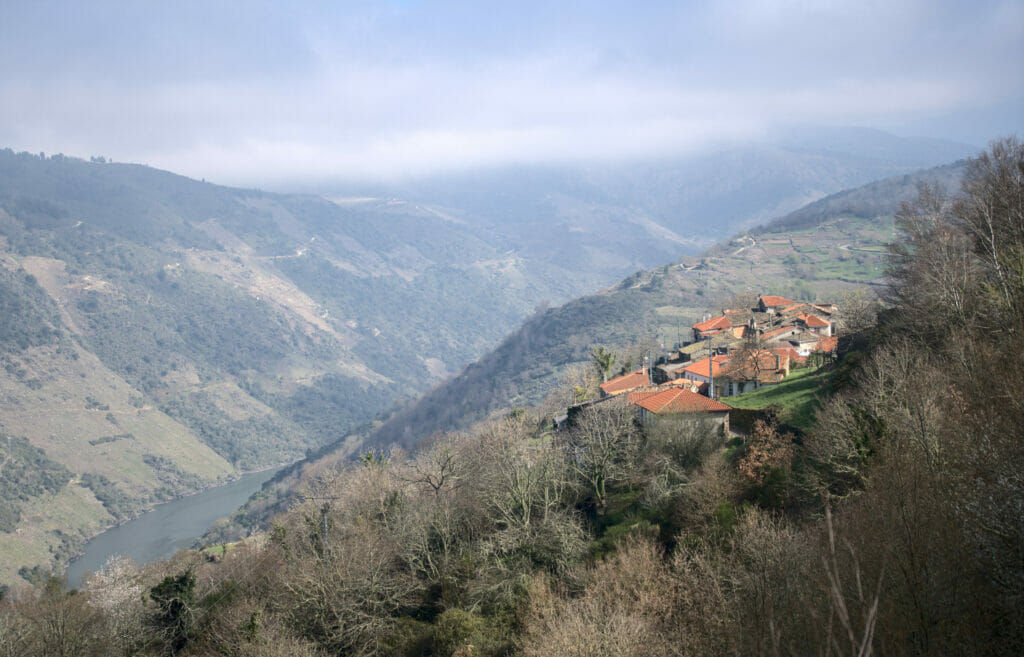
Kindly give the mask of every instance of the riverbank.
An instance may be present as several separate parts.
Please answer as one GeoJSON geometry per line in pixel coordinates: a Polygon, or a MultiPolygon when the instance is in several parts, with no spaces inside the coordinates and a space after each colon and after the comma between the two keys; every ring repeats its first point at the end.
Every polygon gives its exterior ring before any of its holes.
{"type": "Polygon", "coordinates": [[[68,562],[66,573],[68,586],[80,586],[84,576],[101,568],[112,555],[127,555],[140,564],[171,556],[178,550],[189,548],[216,520],[229,515],[290,463],[243,474],[231,482],[206,488],[195,493],[153,506],[150,510],[131,520],[109,528],[92,537],[83,547],[78,556],[68,562]]]}

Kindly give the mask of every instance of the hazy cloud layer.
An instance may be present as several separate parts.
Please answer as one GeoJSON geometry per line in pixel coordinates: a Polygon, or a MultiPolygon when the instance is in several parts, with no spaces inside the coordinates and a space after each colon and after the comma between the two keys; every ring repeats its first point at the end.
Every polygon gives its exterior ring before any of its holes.
{"type": "Polygon", "coordinates": [[[684,152],[719,140],[754,137],[778,126],[804,123],[871,126],[908,134],[981,142],[1002,133],[1021,130],[1024,111],[1024,2],[873,2],[767,1],[611,3],[581,2],[389,2],[300,3],[0,2],[0,146],[141,162],[223,182],[257,184],[291,179],[390,175],[477,164],[643,156],[684,152]]]}

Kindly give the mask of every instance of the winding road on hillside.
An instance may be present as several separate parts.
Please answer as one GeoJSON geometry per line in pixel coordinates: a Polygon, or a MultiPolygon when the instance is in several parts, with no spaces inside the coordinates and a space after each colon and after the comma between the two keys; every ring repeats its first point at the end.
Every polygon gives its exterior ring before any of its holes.
{"type": "Polygon", "coordinates": [[[749,247],[757,246],[756,240],[752,237],[750,237],[751,244],[742,246],[735,251],[732,255],[735,256],[739,255],[742,251],[749,247]]]}
{"type": "Polygon", "coordinates": [[[848,252],[860,252],[876,254],[880,254],[885,252],[876,250],[877,247],[884,247],[884,245],[879,245],[875,248],[867,247],[854,247],[850,244],[846,244],[838,247],[840,250],[844,250],[848,252]]]}

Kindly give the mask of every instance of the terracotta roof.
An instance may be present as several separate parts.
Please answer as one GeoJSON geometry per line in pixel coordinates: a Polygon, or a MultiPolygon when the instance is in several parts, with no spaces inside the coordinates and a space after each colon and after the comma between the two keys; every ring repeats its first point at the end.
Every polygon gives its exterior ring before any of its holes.
{"type": "Polygon", "coordinates": [[[679,378],[667,382],[664,386],[669,387],[679,387],[688,388],[695,391],[699,391],[700,386],[706,386],[706,383],[701,383],[683,378],[679,378]]]}
{"type": "Polygon", "coordinates": [[[724,330],[732,327],[730,320],[724,315],[719,316],[693,325],[693,329],[702,332],[714,330],[724,330]]]}
{"type": "Polygon", "coordinates": [[[773,349],[773,351],[781,356],[787,356],[791,361],[800,362],[805,362],[806,358],[799,355],[799,354],[793,347],[781,347],[773,349]]]}
{"type": "Polygon", "coordinates": [[[676,379],[663,384],[651,386],[646,386],[626,392],[627,402],[634,405],[639,401],[668,390],[681,388],[686,389],[696,389],[699,384],[693,381],[682,379],[676,379]]]}
{"type": "Polygon", "coordinates": [[[635,405],[640,401],[658,394],[668,388],[653,388],[655,389],[639,390],[634,390],[626,393],[627,403],[635,405]]]}
{"type": "Polygon", "coordinates": [[[649,378],[646,370],[642,369],[614,378],[600,385],[600,388],[605,394],[612,395],[620,394],[633,389],[649,385],[649,378]]]}
{"type": "MultiPolygon", "coordinates": [[[[709,358],[704,358],[686,367],[682,371],[705,377],[709,377],[709,358]]],[[[714,355],[715,371],[716,375],[721,372],[721,367],[728,362],[729,357],[725,355],[714,355]]]]}
{"type": "Polygon", "coordinates": [[[830,337],[822,338],[817,342],[814,351],[821,351],[827,353],[835,351],[838,345],[838,337],[830,337]]]}
{"type": "Polygon", "coordinates": [[[730,412],[731,407],[688,390],[677,388],[671,388],[637,402],[636,405],[656,414],[686,413],[699,412],[730,412]]]}
{"type": "Polygon", "coordinates": [[[798,303],[798,302],[779,296],[770,295],[760,297],[760,301],[763,306],[767,307],[790,306],[798,303]]]}
{"type": "Polygon", "coordinates": [[[763,382],[774,382],[780,380],[785,376],[788,356],[773,350],[760,349],[756,351],[746,352],[735,357],[723,368],[723,376],[732,380],[750,381],[756,379],[763,382]]]}
{"type": "Polygon", "coordinates": [[[806,324],[809,327],[819,328],[828,327],[831,323],[812,314],[802,314],[800,317],[806,324]]]}

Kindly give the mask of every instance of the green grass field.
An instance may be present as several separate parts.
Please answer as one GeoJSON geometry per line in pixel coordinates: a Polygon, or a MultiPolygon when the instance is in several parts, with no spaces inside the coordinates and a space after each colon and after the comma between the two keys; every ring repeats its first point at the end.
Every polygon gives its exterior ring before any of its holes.
{"type": "Polygon", "coordinates": [[[781,384],[726,398],[722,401],[735,408],[762,409],[774,404],[782,409],[782,419],[787,422],[803,429],[809,429],[813,424],[815,412],[819,405],[818,393],[822,386],[828,382],[831,372],[806,368],[793,371],[781,384]]]}

